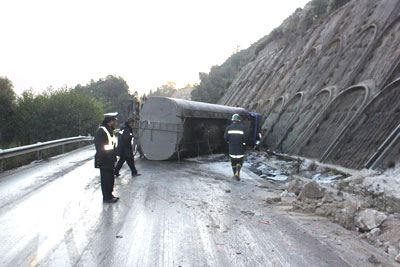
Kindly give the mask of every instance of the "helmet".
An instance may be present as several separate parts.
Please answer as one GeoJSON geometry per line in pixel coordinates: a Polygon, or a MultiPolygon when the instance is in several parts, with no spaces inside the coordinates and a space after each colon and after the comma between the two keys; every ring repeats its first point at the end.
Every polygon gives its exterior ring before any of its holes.
{"type": "Polygon", "coordinates": [[[232,121],[236,121],[239,122],[240,120],[240,116],[238,114],[234,114],[232,117],[232,121]]]}

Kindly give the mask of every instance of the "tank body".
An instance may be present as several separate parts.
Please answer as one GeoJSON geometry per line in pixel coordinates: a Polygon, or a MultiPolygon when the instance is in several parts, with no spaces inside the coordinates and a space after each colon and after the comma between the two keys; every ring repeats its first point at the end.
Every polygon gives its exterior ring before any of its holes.
{"type": "Polygon", "coordinates": [[[243,123],[248,125],[248,113],[246,109],[220,105],[163,97],[150,97],[144,104],[140,113],[139,134],[139,140],[142,151],[148,160],[165,160],[221,152],[226,149],[226,144],[224,140],[224,133],[225,129],[231,122],[231,116],[236,113],[240,115],[243,123]]]}

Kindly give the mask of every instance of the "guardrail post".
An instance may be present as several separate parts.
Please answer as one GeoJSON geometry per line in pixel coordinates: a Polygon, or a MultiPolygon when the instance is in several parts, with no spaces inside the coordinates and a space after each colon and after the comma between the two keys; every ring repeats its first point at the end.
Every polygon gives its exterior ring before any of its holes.
{"type": "Polygon", "coordinates": [[[65,145],[62,145],[61,148],[61,153],[64,154],[65,152],[65,145]]]}
{"type": "Polygon", "coordinates": [[[39,150],[37,152],[37,160],[41,160],[42,158],[42,152],[43,151],[39,150]]]}
{"type": "Polygon", "coordinates": [[[0,160],[0,172],[4,171],[3,170],[4,164],[4,160],[0,160]]]}

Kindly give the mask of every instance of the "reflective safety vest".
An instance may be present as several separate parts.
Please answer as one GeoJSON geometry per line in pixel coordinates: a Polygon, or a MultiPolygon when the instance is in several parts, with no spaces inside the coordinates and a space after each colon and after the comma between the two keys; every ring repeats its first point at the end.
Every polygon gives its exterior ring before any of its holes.
{"type": "Polygon", "coordinates": [[[243,125],[236,123],[234,123],[227,127],[225,131],[224,138],[229,144],[229,154],[230,158],[235,159],[240,159],[244,157],[245,151],[245,147],[246,129],[243,125]]]}
{"type": "Polygon", "coordinates": [[[107,128],[103,126],[99,127],[104,130],[103,131],[106,133],[108,140],[108,144],[104,145],[104,149],[107,151],[112,150],[114,149],[116,144],[116,140],[115,137],[111,137],[111,136],[107,129],[105,129],[107,128]]]}
{"type": "Polygon", "coordinates": [[[244,133],[244,131],[238,130],[230,130],[229,129],[228,134],[238,134],[243,135],[244,133]]]}
{"type": "Polygon", "coordinates": [[[232,158],[242,158],[245,156],[243,155],[234,155],[230,154],[228,155],[232,158]]]}

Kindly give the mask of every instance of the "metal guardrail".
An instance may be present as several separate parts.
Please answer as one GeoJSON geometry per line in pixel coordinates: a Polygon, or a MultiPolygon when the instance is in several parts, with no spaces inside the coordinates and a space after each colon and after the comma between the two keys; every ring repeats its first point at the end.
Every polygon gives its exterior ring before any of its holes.
{"type": "Polygon", "coordinates": [[[0,149],[0,160],[34,152],[38,152],[38,156],[37,154],[38,159],[41,159],[41,151],[47,149],[59,146],[62,146],[62,153],[64,153],[64,145],[74,143],[88,141],[92,141],[94,137],[88,136],[76,136],[78,137],[73,137],[60,139],[46,142],[40,142],[35,144],[23,146],[7,149],[4,150],[0,149]]]}

